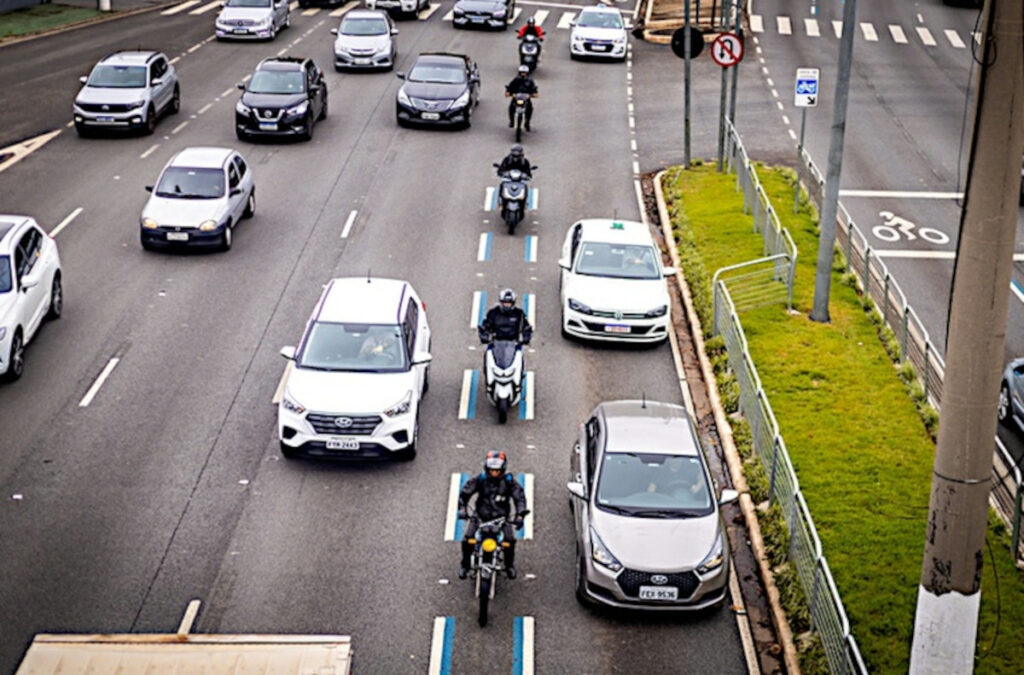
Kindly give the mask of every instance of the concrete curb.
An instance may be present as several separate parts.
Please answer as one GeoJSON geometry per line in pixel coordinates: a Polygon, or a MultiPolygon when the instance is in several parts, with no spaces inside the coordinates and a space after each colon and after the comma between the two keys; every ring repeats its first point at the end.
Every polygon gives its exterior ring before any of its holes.
{"type": "MultiPolygon", "coordinates": [[[[733,485],[740,493],[740,505],[749,531],[752,548],[765,586],[774,625],[782,646],[784,660],[788,674],[797,675],[801,672],[791,629],[781,605],[778,589],[774,583],[756,513],[742,469],[742,460],[736,448],[728,420],[721,402],[712,365],[706,354],[701,323],[695,311],[689,288],[680,269],[675,276],[683,297],[687,320],[696,346],[696,350],[728,466],[733,485]]],[[[680,263],[676,240],[672,230],[662,187],[662,179],[667,170],[662,170],[655,175],[653,180],[661,228],[666,241],[670,243],[669,251],[673,264],[678,270],[680,263]]]]}
{"type": "Polygon", "coordinates": [[[156,10],[163,10],[179,4],[183,0],[170,0],[161,4],[120,12],[98,17],[36,33],[0,40],[0,49],[13,45],[74,30],[84,27],[112,21],[156,10]]]}

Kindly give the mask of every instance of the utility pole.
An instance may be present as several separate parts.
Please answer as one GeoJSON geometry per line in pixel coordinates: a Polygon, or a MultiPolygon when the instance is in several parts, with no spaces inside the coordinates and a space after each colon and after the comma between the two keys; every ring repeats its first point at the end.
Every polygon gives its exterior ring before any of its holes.
{"type": "Polygon", "coordinates": [[[937,673],[967,674],[973,671],[993,449],[996,404],[1003,361],[1012,261],[1017,219],[1021,156],[1024,150],[1024,4],[1019,0],[987,0],[982,13],[982,53],[974,97],[976,104],[958,246],[951,291],[943,398],[909,671],[913,675],[937,673]]]}
{"type": "Polygon", "coordinates": [[[684,166],[688,171],[691,164],[691,39],[691,11],[690,0],[684,0],[684,18],[685,26],[684,47],[685,51],[684,66],[684,166]]]}
{"type": "Polygon", "coordinates": [[[843,24],[833,111],[825,190],[819,226],[820,233],[813,306],[810,318],[815,321],[826,323],[830,321],[828,306],[829,302],[832,264],[835,244],[839,186],[841,172],[854,38],[856,30],[855,16],[856,12],[856,0],[845,0],[843,12],[843,24]]]}

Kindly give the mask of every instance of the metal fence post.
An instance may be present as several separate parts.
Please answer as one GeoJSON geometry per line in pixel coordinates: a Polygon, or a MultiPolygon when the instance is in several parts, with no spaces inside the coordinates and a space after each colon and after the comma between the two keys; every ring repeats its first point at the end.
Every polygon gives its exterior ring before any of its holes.
{"type": "Polygon", "coordinates": [[[816,629],[816,613],[820,574],[821,564],[821,558],[815,560],[815,566],[810,604],[810,623],[812,631],[816,629]]]}
{"type": "Polygon", "coordinates": [[[903,308],[902,329],[901,346],[900,363],[902,364],[906,362],[907,356],[907,347],[909,323],[908,319],[909,315],[909,305],[904,304],[903,308]]]}
{"type": "Polygon", "coordinates": [[[883,320],[883,324],[887,323],[889,299],[889,288],[890,276],[887,270],[884,279],[884,285],[883,308],[882,314],[883,320]]]}
{"type": "Polygon", "coordinates": [[[869,290],[870,290],[869,282],[870,268],[870,257],[872,249],[869,244],[865,250],[865,256],[864,269],[862,281],[865,295],[870,296],[869,290]]]}
{"type": "Polygon", "coordinates": [[[853,266],[852,253],[852,223],[847,224],[846,240],[846,260],[848,265],[852,267],[853,266]]]}
{"type": "MultiPolygon", "coordinates": [[[[773,439],[772,445],[773,447],[772,459],[770,473],[769,498],[769,506],[774,502],[778,452],[779,451],[778,436],[776,435],[773,439]]],[[[760,406],[758,412],[758,416],[760,416],[760,406]]]]}
{"type": "Polygon", "coordinates": [[[924,398],[926,404],[928,401],[929,385],[930,357],[930,341],[926,341],[924,351],[924,372],[923,376],[924,398]]]}

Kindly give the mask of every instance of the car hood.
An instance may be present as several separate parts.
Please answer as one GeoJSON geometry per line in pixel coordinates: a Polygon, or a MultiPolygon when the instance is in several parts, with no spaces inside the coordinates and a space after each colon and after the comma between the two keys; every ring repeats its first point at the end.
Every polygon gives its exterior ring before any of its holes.
{"type": "Polygon", "coordinates": [[[604,40],[611,41],[625,36],[624,29],[587,27],[575,26],[572,35],[576,37],[594,40],[604,40]]]}
{"type": "Polygon", "coordinates": [[[122,104],[135,102],[146,99],[146,88],[107,88],[84,86],[76,97],[76,103],[115,104],[122,104]]]}
{"type": "Polygon", "coordinates": [[[237,7],[227,7],[222,9],[217,18],[220,21],[251,20],[257,21],[262,20],[272,15],[272,9],[267,7],[259,8],[237,7]]]}
{"type": "Polygon", "coordinates": [[[371,50],[378,52],[387,48],[390,42],[390,35],[371,35],[367,36],[355,35],[339,35],[335,42],[335,48],[363,50],[371,50]]]}
{"type": "Polygon", "coordinates": [[[254,93],[245,90],[241,98],[242,103],[250,107],[265,108],[286,108],[295,106],[301,103],[307,99],[305,93],[287,94],[276,94],[254,93]]]}
{"type": "Polygon", "coordinates": [[[143,210],[142,217],[154,219],[160,226],[196,227],[204,221],[211,219],[219,221],[225,214],[227,207],[227,198],[209,199],[192,199],[159,197],[153,194],[143,210]]]}
{"type": "Polygon", "coordinates": [[[429,100],[453,100],[459,97],[467,88],[465,83],[454,84],[430,83],[406,81],[402,88],[407,96],[412,97],[429,100]]]}
{"type": "Polygon", "coordinates": [[[498,12],[504,12],[506,8],[505,3],[494,0],[459,0],[454,7],[467,12],[487,13],[498,12]]]}
{"type": "Polygon", "coordinates": [[[284,391],[289,398],[313,412],[347,414],[381,414],[386,409],[400,402],[407,393],[415,389],[415,373],[411,371],[391,373],[362,373],[317,371],[296,367],[290,373],[284,391]]]}
{"type": "Polygon", "coordinates": [[[630,313],[640,313],[649,311],[663,305],[668,305],[669,301],[665,279],[625,279],[574,275],[568,275],[565,287],[565,296],[576,300],[596,310],[619,311],[630,313]]]}
{"type": "Polygon", "coordinates": [[[651,572],[673,572],[694,568],[702,562],[711,549],[719,532],[719,519],[716,513],[700,517],[676,519],[641,518],[609,513],[595,508],[592,512],[591,524],[608,550],[627,568],[651,572]]]}

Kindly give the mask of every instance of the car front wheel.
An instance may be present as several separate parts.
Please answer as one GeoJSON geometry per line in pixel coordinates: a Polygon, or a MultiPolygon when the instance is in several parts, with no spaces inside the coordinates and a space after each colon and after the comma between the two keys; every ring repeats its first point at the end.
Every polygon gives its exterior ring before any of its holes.
{"type": "Polygon", "coordinates": [[[8,368],[5,379],[12,382],[19,379],[22,376],[24,368],[24,346],[20,329],[15,331],[11,343],[9,355],[8,368]]]}
{"type": "Polygon", "coordinates": [[[997,411],[997,418],[1000,424],[1010,427],[1012,416],[1011,404],[1008,386],[1005,382],[1001,386],[998,400],[997,411]]]}
{"type": "Polygon", "coordinates": [[[61,276],[58,272],[54,277],[51,288],[51,295],[50,306],[47,313],[47,319],[54,320],[61,318],[63,303],[63,297],[61,276]]]}

